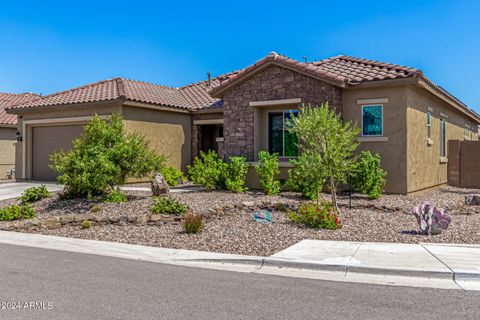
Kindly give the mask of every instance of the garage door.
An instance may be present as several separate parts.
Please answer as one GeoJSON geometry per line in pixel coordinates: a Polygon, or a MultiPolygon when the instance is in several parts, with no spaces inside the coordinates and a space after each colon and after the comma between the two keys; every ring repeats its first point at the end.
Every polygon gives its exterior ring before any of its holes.
{"type": "Polygon", "coordinates": [[[72,148],[72,140],[80,136],[83,131],[83,125],[65,125],[63,126],[37,127],[32,128],[32,179],[38,181],[55,181],[58,174],[50,169],[50,155],[56,151],[62,149],[66,151],[72,148]]]}

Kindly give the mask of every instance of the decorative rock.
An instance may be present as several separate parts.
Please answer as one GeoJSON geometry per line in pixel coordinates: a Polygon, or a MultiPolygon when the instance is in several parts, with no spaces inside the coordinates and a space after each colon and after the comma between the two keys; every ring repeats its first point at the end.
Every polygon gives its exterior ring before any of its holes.
{"type": "Polygon", "coordinates": [[[465,201],[466,205],[480,205],[480,195],[467,195],[469,196],[465,196],[465,201]]]}
{"type": "Polygon", "coordinates": [[[245,207],[249,207],[247,208],[251,207],[254,207],[255,205],[255,203],[251,201],[244,201],[243,203],[242,201],[242,205],[245,207]]]}
{"type": "Polygon", "coordinates": [[[119,222],[119,218],[117,217],[109,217],[108,220],[109,223],[114,224],[119,222]]]}
{"type": "Polygon", "coordinates": [[[151,188],[153,196],[159,196],[159,195],[167,193],[169,191],[169,187],[167,183],[163,177],[160,173],[156,173],[151,183],[151,188]]]}
{"type": "Polygon", "coordinates": [[[149,219],[148,215],[141,215],[137,217],[135,222],[137,225],[141,225],[146,224],[149,220],[149,219]]]}
{"type": "Polygon", "coordinates": [[[159,214],[153,214],[149,217],[149,221],[152,222],[157,222],[162,221],[162,216],[159,214]]]}
{"type": "Polygon", "coordinates": [[[41,224],[40,221],[32,220],[28,221],[28,220],[24,222],[24,227],[27,228],[31,228],[40,227],[41,224]]]}
{"type": "Polygon", "coordinates": [[[85,214],[77,214],[79,215],[75,215],[74,221],[80,223],[85,220],[91,220],[91,217],[89,215],[85,214]]]}
{"type": "Polygon", "coordinates": [[[51,218],[51,219],[46,220],[41,223],[41,227],[48,229],[56,229],[61,227],[62,225],[59,219],[55,218],[51,218]]]}
{"type": "Polygon", "coordinates": [[[71,214],[67,214],[69,215],[65,215],[60,217],[60,221],[62,225],[72,223],[75,221],[75,215],[71,214]]]}

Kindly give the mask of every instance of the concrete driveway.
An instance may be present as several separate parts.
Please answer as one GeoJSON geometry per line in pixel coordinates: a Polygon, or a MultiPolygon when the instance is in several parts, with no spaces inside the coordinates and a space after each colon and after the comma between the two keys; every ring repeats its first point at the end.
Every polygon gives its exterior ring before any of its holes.
{"type": "Polygon", "coordinates": [[[33,187],[39,186],[45,184],[50,192],[59,191],[63,189],[63,185],[52,183],[30,182],[14,182],[10,183],[0,183],[0,201],[3,200],[16,198],[20,196],[27,189],[33,187]]]}

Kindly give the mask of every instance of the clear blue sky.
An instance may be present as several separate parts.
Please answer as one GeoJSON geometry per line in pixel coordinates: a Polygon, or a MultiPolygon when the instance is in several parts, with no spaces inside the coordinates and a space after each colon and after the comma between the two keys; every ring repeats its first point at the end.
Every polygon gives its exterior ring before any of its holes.
{"type": "Polygon", "coordinates": [[[169,1],[165,3],[150,1],[3,1],[0,10],[0,91],[15,92],[29,91],[47,94],[107,78],[120,76],[172,86],[178,86],[206,78],[206,72],[210,71],[215,75],[245,67],[273,51],[298,59],[306,56],[311,60],[342,54],[396,63],[420,68],[434,81],[480,112],[480,3],[476,1],[291,1],[169,1]]]}

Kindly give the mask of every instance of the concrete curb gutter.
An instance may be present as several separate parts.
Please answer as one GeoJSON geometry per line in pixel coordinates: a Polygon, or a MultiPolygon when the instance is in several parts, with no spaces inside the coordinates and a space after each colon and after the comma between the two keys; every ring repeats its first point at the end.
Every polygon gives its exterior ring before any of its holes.
{"type": "Polygon", "coordinates": [[[358,266],[351,266],[347,264],[343,265],[335,264],[325,264],[312,261],[296,261],[274,258],[265,258],[263,266],[270,267],[297,269],[301,270],[324,271],[366,274],[393,276],[404,276],[429,279],[433,278],[440,279],[446,279],[453,280],[454,276],[453,272],[449,271],[444,272],[427,270],[422,271],[416,270],[393,268],[381,268],[358,266]]]}
{"type": "Polygon", "coordinates": [[[264,260],[263,266],[267,267],[271,267],[284,268],[305,270],[320,271],[343,272],[344,274],[347,270],[347,266],[339,264],[329,264],[319,263],[314,261],[304,260],[301,261],[267,257],[264,260]]]}
{"type": "Polygon", "coordinates": [[[424,270],[424,271],[404,269],[390,268],[379,268],[369,267],[347,266],[347,273],[353,272],[354,273],[359,273],[372,274],[394,276],[403,276],[420,278],[433,279],[431,278],[442,279],[453,280],[454,276],[453,272],[449,271],[442,272],[438,271],[424,270]]]}
{"type": "MultiPolygon", "coordinates": [[[[246,272],[314,278],[321,274],[325,280],[360,282],[414,286],[436,287],[449,289],[480,290],[480,272],[476,272],[477,265],[471,270],[460,262],[469,261],[473,256],[480,258],[480,248],[464,248],[464,250],[479,250],[474,253],[467,251],[468,256],[463,260],[442,258],[427,250],[419,250],[420,245],[383,244],[305,240],[269,257],[251,256],[154,247],[120,243],[3,231],[0,231],[0,243],[87,254],[91,254],[183,266],[209,268],[242,272],[246,272]],[[410,251],[421,255],[401,262],[410,251]],[[390,250],[379,255],[386,248],[390,250]]],[[[442,245],[430,245],[429,249],[445,254],[442,245]]],[[[456,247],[448,246],[458,255],[456,247]]]]}

